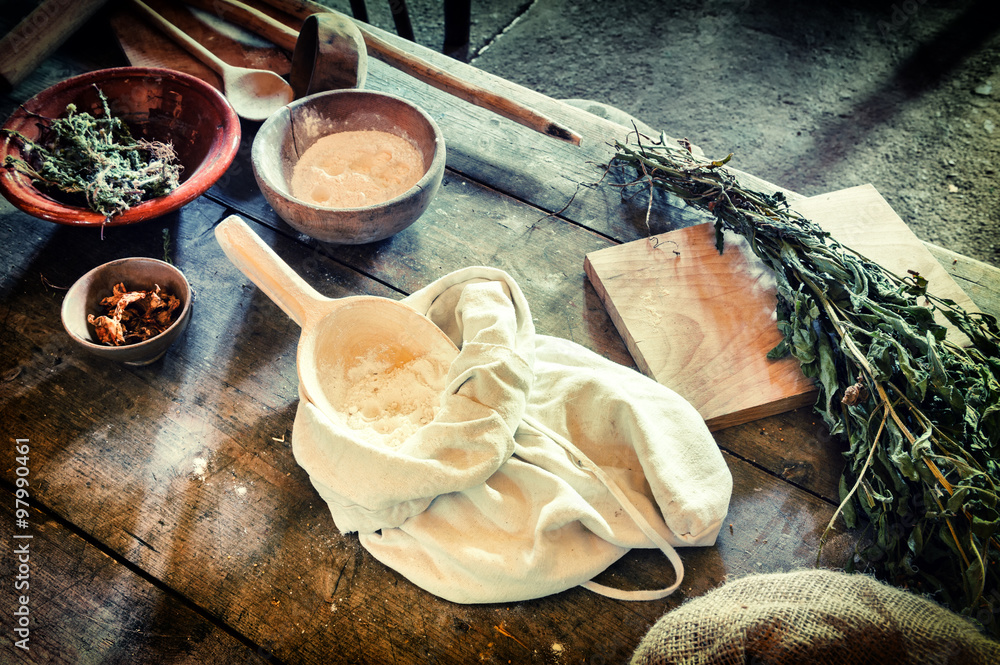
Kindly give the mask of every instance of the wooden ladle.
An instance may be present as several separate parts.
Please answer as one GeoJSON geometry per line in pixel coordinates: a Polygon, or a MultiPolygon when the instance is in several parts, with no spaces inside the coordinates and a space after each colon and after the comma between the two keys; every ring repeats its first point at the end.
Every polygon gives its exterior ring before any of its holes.
{"type": "Polygon", "coordinates": [[[148,19],[202,62],[222,77],[224,94],[239,116],[250,121],[262,121],[267,119],[272,113],[293,100],[294,94],[291,85],[273,71],[246,68],[229,65],[140,0],[131,0],[136,8],[148,19]]]}
{"type": "Polygon", "coordinates": [[[342,89],[363,88],[367,77],[368,55],[362,34],[353,21],[341,14],[324,13],[307,16],[299,31],[292,56],[290,80],[296,99],[319,92],[342,89]]]}
{"type": "Polygon", "coordinates": [[[237,215],[231,215],[216,226],[215,235],[227,258],[301,327],[296,360],[301,393],[329,417],[348,417],[350,383],[346,375],[363,360],[388,371],[419,359],[428,359],[440,374],[440,385],[444,386],[444,378],[458,350],[449,337],[429,319],[407,305],[390,299],[374,296],[352,296],[339,299],[330,299],[318,293],[295,272],[237,215]]]}

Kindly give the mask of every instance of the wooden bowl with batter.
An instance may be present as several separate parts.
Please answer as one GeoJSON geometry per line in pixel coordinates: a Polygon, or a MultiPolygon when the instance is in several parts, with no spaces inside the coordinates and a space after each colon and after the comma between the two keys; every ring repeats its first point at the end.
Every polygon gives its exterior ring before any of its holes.
{"type": "MultiPolygon", "coordinates": [[[[267,201],[281,218],[296,230],[321,241],[342,244],[362,244],[383,240],[410,226],[426,209],[440,186],[445,166],[445,141],[438,126],[426,112],[404,99],[388,94],[363,90],[337,90],[308,96],[294,102],[275,113],[262,125],[253,142],[251,156],[253,170],[258,184],[267,201]],[[293,178],[296,166],[310,148],[322,139],[343,132],[384,132],[403,139],[414,148],[422,161],[422,176],[405,191],[381,202],[343,206],[322,204],[298,191],[293,194],[293,178]]],[[[340,181],[330,180],[330,187],[337,188],[340,181]]]]}

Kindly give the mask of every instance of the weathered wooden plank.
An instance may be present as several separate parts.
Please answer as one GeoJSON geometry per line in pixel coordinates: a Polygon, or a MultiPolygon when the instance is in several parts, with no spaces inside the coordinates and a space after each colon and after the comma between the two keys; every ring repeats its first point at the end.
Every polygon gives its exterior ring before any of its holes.
{"type": "MultiPolygon", "coordinates": [[[[286,662],[321,663],[335,655],[339,662],[467,662],[481,656],[523,662],[548,662],[556,653],[582,660],[598,653],[621,662],[655,618],[679,598],[650,604],[624,604],[576,590],[540,600],[500,606],[457,606],[429,596],[367,555],[354,537],[339,535],[287,446],[295,405],[293,348],[297,333],[279,313],[269,312],[222,257],[208,231],[222,210],[206,203],[180,211],[171,235],[177,243],[173,253],[195,287],[197,310],[186,337],[157,365],[130,369],[104,364],[73,350],[58,326],[58,295],[48,295],[36,272],[66,279],[115,250],[108,241],[58,228],[22,250],[16,262],[26,268],[4,279],[3,367],[19,367],[21,372],[6,384],[1,409],[5,421],[23,425],[36,445],[39,496],[57,513],[149,573],[286,662]],[[79,253],[65,256],[67,245],[79,253]]],[[[689,563],[687,594],[699,594],[728,575],[775,566],[807,565],[821,526],[833,507],[740,459],[728,457],[737,482],[732,511],[733,533],[725,529],[718,548],[682,554],[689,563]]],[[[329,295],[390,289],[362,277],[289,238],[260,229],[290,263],[301,265],[329,295]]],[[[608,574],[623,584],[655,584],[668,569],[660,556],[636,551],[608,574]]],[[[113,238],[130,238],[129,248],[156,252],[157,229],[136,228],[113,238]]],[[[13,212],[27,227],[34,223],[13,212]]]]}
{"type": "MultiPolygon", "coordinates": [[[[195,457],[191,466],[163,464],[183,443],[164,437],[162,418],[155,446],[142,446],[134,435],[101,440],[66,430],[67,421],[51,411],[57,392],[38,391],[36,395],[49,403],[24,405],[18,410],[36,424],[48,410],[45,427],[32,428],[41,497],[56,502],[61,512],[115,550],[267,648],[286,662],[323,663],[334,653],[338,662],[384,662],[393,656],[401,662],[467,662],[483,653],[520,662],[544,662],[545,651],[535,645],[558,645],[567,656],[589,657],[598,651],[621,662],[655,618],[682,597],[656,603],[624,604],[577,590],[534,601],[496,606],[458,606],[427,595],[365,554],[354,539],[337,534],[306,481],[296,469],[280,475],[290,462],[232,453],[237,445],[212,432],[200,432],[198,455],[207,460],[203,481],[195,457]],[[518,643],[507,643],[493,626],[503,628],[531,650],[529,661],[518,643]],[[135,441],[133,451],[120,445],[125,440],[135,441]]],[[[729,575],[808,565],[814,557],[820,531],[832,512],[831,506],[731,457],[736,487],[728,523],[715,549],[682,551],[688,569],[685,595],[701,594],[729,575]]],[[[659,584],[670,568],[659,554],[635,551],[611,570],[601,580],[631,589],[659,584]]],[[[77,402],[101,424],[115,415],[109,397],[77,375],[66,380],[95,397],[77,402]]],[[[262,439],[267,435],[254,425],[243,436],[262,439]]],[[[120,387],[132,394],[141,389],[129,382],[120,387]]]]}
{"type": "MultiPolygon", "coordinates": [[[[264,647],[252,645],[205,618],[189,604],[142,577],[38,510],[29,509],[26,528],[15,528],[15,497],[7,488],[0,491],[0,536],[7,545],[4,568],[6,616],[10,619],[0,637],[0,648],[4,662],[86,665],[90,663],[119,664],[162,662],[195,664],[202,663],[264,664],[271,656],[264,647]],[[14,628],[19,627],[24,615],[28,633],[15,633],[14,628]]],[[[13,439],[5,452],[5,467],[15,458],[13,439]]],[[[35,470],[33,452],[29,452],[29,469],[35,470]]]]}
{"type": "MultiPolygon", "coordinates": [[[[338,264],[347,263],[407,293],[448,272],[468,265],[487,264],[507,269],[521,285],[533,309],[539,332],[573,339],[622,364],[632,365],[631,359],[576,258],[610,243],[598,236],[544,216],[534,209],[458,176],[450,176],[436,203],[414,227],[381,244],[359,247],[338,247],[313,243],[307,247],[272,233],[266,236],[288,262],[322,292],[333,297],[357,291],[399,298],[399,292],[361,277],[338,264]],[[547,265],[544,275],[536,268],[547,265]]],[[[226,367],[226,357],[244,355],[220,347],[212,328],[224,329],[242,316],[252,323],[244,333],[254,353],[272,352],[284,362],[281,382],[253,380],[255,375],[244,376],[239,362],[232,363],[229,377],[220,372],[217,380],[227,390],[238,391],[247,398],[259,399],[274,409],[291,408],[278,397],[258,395],[266,386],[294,386],[294,345],[298,330],[279,309],[234,271],[222,283],[216,270],[208,278],[214,289],[219,283],[228,284],[232,293],[220,292],[215,302],[202,306],[203,288],[195,283],[197,310],[184,342],[170,351],[196,366],[226,367]],[[239,291],[241,307],[230,312],[226,303],[239,291]]],[[[206,204],[192,205],[172,217],[134,227],[106,229],[106,240],[100,241],[98,233],[63,228],[39,222],[11,210],[3,246],[13,253],[26,225],[44,236],[54,235],[51,252],[61,243],[76,246],[87,258],[79,262],[52,260],[44,278],[53,284],[66,286],[91,266],[121,255],[118,251],[104,251],[120,246],[132,247],[131,253],[162,257],[162,229],[166,227],[173,237],[175,260],[183,270],[188,262],[232,268],[216,249],[208,231],[222,210],[206,204]],[[188,255],[190,243],[199,246],[199,253],[188,255]]],[[[60,328],[53,336],[63,344],[62,356],[70,350],[60,328]]],[[[12,254],[3,258],[5,266],[19,266],[22,262],[12,254]]],[[[164,386],[164,392],[185,388],[175,381],[164,386]]],[[[211,394],[211,387],[201,387],[198,393],[211,394]]],[[[731,450],[739,455],[747,454],[737,446],[731,450]]],[[[772,470],[781,473],[784,463],[772,470]]]]}
{"type": "Polygon", "coordinates": [[[924,244],[962,289],[983,312],[1000,318],[1000,269],[980,261],[968,257],[931,243],[924,244]]]}
{"type": "Polygon", "coordinates": [[[721,448],[833,504],[839,502],[839,479],[845,465],[843,454],[847,446],[840,438],[832,436],[820,416],[810,406],[715,432],[713,437],[721,448]]]}
{"type": "MultiPolygon", "coordinates": [[[[445,135],[449,167],[479,182],[502,183],[503,190],[548,212],[559,211],[569,204],[565,215],[622,241],[645,236],[646,199],[638,206],[621,206],[619,191],[612,187],[591,186],[602,178],[602,171],[597,165],[607,162],[613,151],[605,142],[628,133],[628,129],[498,78],[420,46],[402,41],[396,36],[372,28],[382,37],[423,57],[446,70],[453,71],[486,88],[500,92],[543,112],[557,111],[560,120],[585,136],[581,146],[574,146],[546,136],[436,89],[374,59],[370,61],[367,88],[398,95],[415,102],[435,118],[445,135]]],[[[260,217],[267,209],[260,194],[245,186],[250,180],[223,180],[211,190],[222,202],[255,217],[260,217]]],[[[658,200],[654,205],[657,233],[704,220],[679,203],[658,200]]],[[[244,122],[245,150],[249,150],[256,126],[244,122]]]]}
{"type": "MultiPolygon", "coordinates": [[[[112,43],[104,38],[112,36],[109,28],[105,34],[101,32],[100,13],[94,19],[87,23],[81,31],[89,34],[91,45],[99,45],[99,47],[80,49],[68,45],[60,48],[38,66],[36,70],[8,93],[0,97],[0,115],[4,120],[18,105],[44,89],[67,78],[98,69],[127,65],[119,52],[107,47],[112,43]]],[[[7,17],[14,5],[5,4],[1,10],[7,17]]]]}
{"type": "MultiPolygon", "coordinates": [[[[635,187],[620,191],[621,177],[604,177],[604,166],[615,152],[607,142],[625,137],[630,129],[441,55],[414,44],[403,45],[440,67],[457,73],[482,86],[506,94],[570,126],[585,136],[581,146],[573,146],[551,139],[450,96],[376,61],[371,62],[368,89],[387,91],[415,101],[436,118],[447,138],[449,168],[482,183],[503,183],[504,191],[521,200],[587,227],[620,243],[704,222],[707,218],[670,197],[658,195],[650,202],[647,192],[635,187]]],[[[254,185],[248,159],[241,159],[235,170],[212,189],[212,195],[222,202],[258,219],[276,219],[254,185]]],[[[954,255],[945,255],[937,250],[943,266],[951,272],[983,311],[998,312],[998,304],[990,300],[990,288],[981,284],[1000,285],[1000,269],[954,255]]],[[[769,192],[781,189],[794,201],[802,196],[734,168],[746,186],[769,192]]],[[[243,152],[247,155],[256,127],[245,123],[243,152]]],[[[385,32],[382,36],[391,41],[399,39],[385,32]]]]}
{"type": "MultiPolygon", "coordinates": [[[[321,243],[295,231],[253,197],[220,195],[213,188],[213,197],[249,218],[258,219],[307,245],[317,257],[324,256],[397,289],[400,298],[453,271],[471,266],[487,266],[506,270],[521,286],[534,312],[541,333],[573,339],[622,364],[631,366],[633,361],[617,337],[602,305],[585,277],[582,258],[588,252],[612,246],[611,240],[546,213],[479,183],[447,171],[441,189],[426,212],[412,226],[384,241],[356,246],[321,243]]],[[[224,186],[226,192],[248,192],[254,185],[248,167],[232,173],[224,186]]]]}
{"type": "MultiPolygon", "coordinates": [[[[2,371],[11,378],[0,386],[0,413],[40,442],[39,491],[52,509],[131,562],[288,663],[367,662],[468,662],[474,659],[519,662],[624,661],[653,620],[684,597],[637,605],[613,601],[578,589],[530,602],[485,606],[459,606],[431,597],[369,557],[353,537],[340,535],[288,448],[296,399],[294,357],[297,328],[224,260],[210,233],[223,208],[202,200],[167,218],[99,237],[48,225],[9,210],[0,223],[2,371]],[[162,228],[170,229],[173,256],[196,288],[195,318],[185,337],[157,365],[130,369],[100,363],[72,348],[58,322],[59,291],[43,285],[39,276],[64,287],[86,268],[121,253],[161,254],[162,228]]],[[[508,269],[526,292],[540,332],[572,338],[628,365],[630,360],[581,269],[584,253],[615,242],[537,209],[559,210],[576,188],[540,172],[513,182],[534,203],[534,185],[548,202],[535,208],[453,172],[420,225],[373,247],[343,248],[302,241],[261,208],[247,160],[238,161],[216,189],[216,199],[260,216],[278,231],[256,227],[285,260],[328,296],[367,292],[397,298],[456,268],[483,263],[508,269]]],[[[804,411],[756,427],[733,428],[719,437],[736,482],[730,517],[716,547],[682,552],[688,571],[683,593],[697,596],[731,575],[810,565],[823,527],[832,514],[835,478],[821,427],[804,411]],[[789,429],[797,448],[790,452],[779,439],[789,429]]],[[[645,200],[621,207],[614,191],[606,206],[582,189],[583,198],[564,215],[588,224],[618,223],[623,237],[644,235],[645,200]]],[[[659,585],[669,569],[660,554],[633,551],[607,573],[604,580],[624,586],[659,585]]],[[[504,169],[552,169],[534,151],[503,155],[504,169]]],[[[842,565],[851,539],[838,536],[826,562],[842,565]]],[[[483,147],[504,148],[510,133],[498,130],[483,147]]],[[[504,187],[502,171],[481,173],[504,187]]]]}

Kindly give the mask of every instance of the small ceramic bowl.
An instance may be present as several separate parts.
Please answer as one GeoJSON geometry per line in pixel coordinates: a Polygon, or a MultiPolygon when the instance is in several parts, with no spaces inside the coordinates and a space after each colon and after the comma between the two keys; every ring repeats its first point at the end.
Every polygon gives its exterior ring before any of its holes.
{"type": "MultiPolygon", "coordinates": [[[[12,168],[0,168],[0,192],[16,207],[38,218],[68,225],[128,224],[160,216],[181,207],[201,195],[219,179],[236,156],[241,136],[240,121],[225,97],[213,87],[198,78],[168,69],[123,67],[95,71],[65,80],[39,93],[16,110],[4,124],[4,129],[16,131],[33,140],[40,136],[39,116],[54,118],[65,115],[67,104],[75,104],[79,112],[87,111],[96,115],[101,109],[97,88],[101,90],[108,100],[112,113],[125,121],[134,137],[172,143],[183,167],[180,186],[166,195],[143,202],[108,220],[100,213],[62,201],[35,187],[30,178],[12,168]]],[[[0,166],[8,155],[22,156],[18,140],[0,136],[0,166]]]]}
{"type": "Polygon", "coordinates": [[[131,365],[145,365],[154,362],[163,356],[171,344],[183,333],[191,318],[191,292],[189,284],[180,270],[168,263],[153,258],[135,257],[120,259],[98,266],[81,277],[69,290],[63,300],[61,311],[63,326],[72,339],[94,355],[131,365]],[[141,342],[119,346],[105,345],[97,339],[93,326],[87,322],[88,314],[100,315],[101,311],[100,300],[113,294],[113,287],[122,282],[129,291],[148,290],[157,285],[164,291],[178,298],[181,303],[176,319],[168,328],[158,335],[141,342]]]}
{"type": "Polygon", "coordinates": [[[404,99],[389,94],[362,90],[336,90],[308,96],[294,102],[275,113],[260,127],[252,146],[252,166],[258,185],[269,204],[282,219],[298,231],[321,241],[344,244],[363,244],[385,239],[408,227],[425,211],[440,185],[445,167],[445,142],[440,129],[427,113],[404,99]],[[423,157],[425,172],[422,178],[406,192],[384,202],[357,208],[338,208],[322,206],[296,198],[291,193],[292,172],[300,156],[320,138],[336,132],[382,130],[402,137],[415,146],[423,157]]]}

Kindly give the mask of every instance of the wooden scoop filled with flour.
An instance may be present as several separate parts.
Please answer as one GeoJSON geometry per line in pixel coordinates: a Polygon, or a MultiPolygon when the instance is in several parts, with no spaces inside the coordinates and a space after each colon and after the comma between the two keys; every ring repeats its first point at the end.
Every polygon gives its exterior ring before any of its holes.
{"type": "Polygon", "coordinates": [[[459,351],[454,344],[432,321],[403,303],[376,296],[354,296],[338,299],[323,297],[287,265],[241,218],[233,214],[216,227],[215,235],[227,257],[303,329],[297,349],[297,371],[303,395],[329,417],[334,418],[372,442],[395,447],[416,430],[434,418],[452,361],[459,351]]]}

